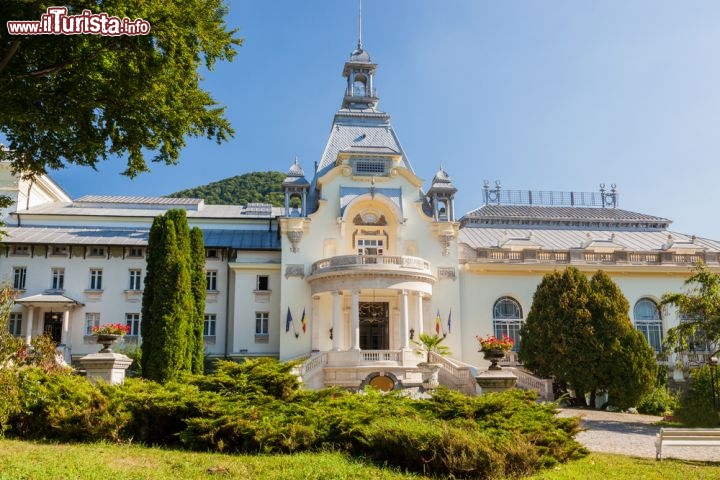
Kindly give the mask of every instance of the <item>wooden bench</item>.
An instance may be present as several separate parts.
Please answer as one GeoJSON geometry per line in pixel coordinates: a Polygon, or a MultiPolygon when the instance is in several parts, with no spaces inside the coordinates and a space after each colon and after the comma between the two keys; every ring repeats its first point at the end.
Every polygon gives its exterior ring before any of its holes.
{"type": "Polygon", "coordinates": [[[656,460],[662,460],[662,450],[663,446],[720,446],[720,428],[716,429],[688,428],[661,428],[655,443],[656,447],[656,460]]]}

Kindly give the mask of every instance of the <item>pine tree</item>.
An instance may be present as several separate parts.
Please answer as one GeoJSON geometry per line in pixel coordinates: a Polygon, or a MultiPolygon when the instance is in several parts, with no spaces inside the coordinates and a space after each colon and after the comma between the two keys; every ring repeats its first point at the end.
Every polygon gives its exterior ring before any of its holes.
{"type": "Polygon", "coordinates": [[[149,239],[143,308],[142,327],[143,331],[142,356],[142,369],[144,377],[162,382],[176,378],[183,372],[188,372],[192,370],[193,347],[197,346],[194,333],[194,324],[196,309],[192,287],[190,236],[185,210],[170,210],[163,216],[156,217],[151,228],[149,239]]]}

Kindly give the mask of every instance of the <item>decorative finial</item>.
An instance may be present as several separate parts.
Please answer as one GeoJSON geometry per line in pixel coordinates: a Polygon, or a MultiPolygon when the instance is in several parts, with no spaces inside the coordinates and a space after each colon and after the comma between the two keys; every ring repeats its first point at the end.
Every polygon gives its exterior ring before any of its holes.
{"type": "Polygon", "coordinates": [[[294,159],[294,164],[297,165],[298,165],[298,156],[299,155],[295,154],[294,159]]]}

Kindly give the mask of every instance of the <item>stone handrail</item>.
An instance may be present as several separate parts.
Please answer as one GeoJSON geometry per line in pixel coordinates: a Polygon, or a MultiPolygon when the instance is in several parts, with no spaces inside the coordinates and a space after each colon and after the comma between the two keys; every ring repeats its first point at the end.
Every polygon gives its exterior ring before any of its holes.
{"type": "Polygon", "coordinates": [[[511,367],[503,367],[512,371],[517,377],[517,387],[527,390],[536,390],[541,398],[546,401],[554,401],[554,395],[552,385],[552,380],[539,378],[524,370],[511,367]]]}
{"type": "Polygon", "coordinates": [[[555,264],[616,264],[667,265],[691,265],[700,262],[716,265],[720,262],[720,257],[717,253],[709,252],[704,252],[687,254],[683,253],[648,251],[644,252],[640,251],[632,252],[623,251],[607,252],[598,252],[579,250],[544,250],[530,249],[518,251],[514,250],[490,248],[477,248],[469,261],[483,263],[536,263],[540,262],[555,264]]]}
{"type": "Polygon", "coordinates": [[[475,377],[477,373],[475,367],[456,360],[451,360],[434,352],[430,352],[430,361],[433,363],[438,363],[442,365],[442,371],[452,378],[454,384],[462,392],[470,395],[474,395],[476,390],[476,382],[475,377]]]}
{"type": "Polygon", "coordinates": [[[361,360],[366,362],[371,361],[388,361],[401,362],[401,351],[377,350],[362,350],[361,353],[361,360]]]}
{"type": "Polygon", "coordinates": [[[408,256],[367,255],[342,255],[323,259],[313,263],[311,271],[313,274],[321,270],[330,269],[340,269],[348,267],[369,265],[374,266],[380,265],[424,271],[429,273],[431,269],[431,265],[428,261],[418,257],[408,256]]]}
{"type": "Polygon", "coordinates": [[[327,363],[327,354],[328,353],[324,352],[317,355],[311,357],[297,367],[296,371],[296,375],[300,377],[301,379],[305,379],[313,375],[317,371],[321,370],[327,363]]]}

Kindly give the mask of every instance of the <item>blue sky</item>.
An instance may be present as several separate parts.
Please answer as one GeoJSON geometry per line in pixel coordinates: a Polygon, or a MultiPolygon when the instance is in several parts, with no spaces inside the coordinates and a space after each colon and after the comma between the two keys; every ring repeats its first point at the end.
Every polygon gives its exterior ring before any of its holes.
{"type": "MultiPolygon", "coordinates": [[[[618,184],[621,208],[670,218],[674,231],[720,239],[720,217],[717,213],[720,141],[720,2],[644,0],[507,0],[364,0],[363,44],[379,67],[376,76],[380,109],[391,114],[396,132],[417,174],[428,183],[442,162],[459,189],[455,209],[463,214],[481,205],[480,186],[483,180],[500,180],[506,189],[597,191],[600,183],[618,184]]],[[[161,195],[255,170],[287,170],[297,154],[308,176],[321,156],[335,111],[340,106],[344,85],[341,69],[357,41],[357,0],[230,0],[228,21],[246,39],[235,60],[207,74],[205,85],[224,106],[237,134],[231,142],[218,146],[209,140],[192,140],[175,167],[153,166],[153,172],[132,180],[120,176],[123,160],[104,162],[97,172],[81,167],[50,173],[74,199],[85,194],[161,195]]]]}

